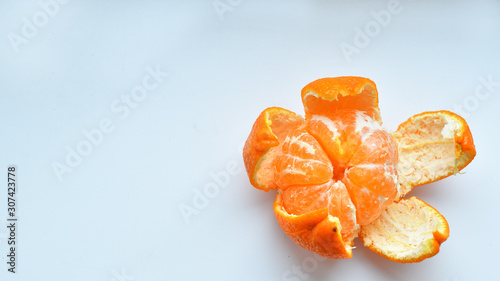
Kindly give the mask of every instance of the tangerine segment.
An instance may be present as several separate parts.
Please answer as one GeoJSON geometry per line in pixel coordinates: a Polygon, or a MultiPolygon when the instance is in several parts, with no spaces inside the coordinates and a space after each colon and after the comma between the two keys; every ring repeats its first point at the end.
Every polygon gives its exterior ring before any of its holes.
{"type": "Polygon", "coordinates": [[[280,194],[279,193],[273,206],[278,223],[284,232],[294,241],[303,248],[328,258],[339,259],[352,258],[352,240],[344,241],[341,234],[342,228],[339,219],[328,214],[327,208],[318,210],[302,215],[294,215],[290,214],[283,208],[280,194]]]}
{"type": "Polygon", "coordinates": [[[356,217],[356,209],[349,196],[349,194],[345,186],[342,182],[330,180],[326,184],[314,185],[292,186],[283,191],[281,195],[283,209],[289,214],[294,215],[302,215],[326,208],[328,209],[328,214],[338,218],[342,228],[342,236],[345,241],[353,236],[357,230],[356,217]]]}
{"type": "Polygon", "coordinates": [[[322,184],[328,182],[333,176],[333,167],[329,159],[316,139],[312,136],[304,129],[299,128],[291,132],[282,143],[280,152],[276,157],[274,164],[276,171],[275,179],[278,186],[283,189],[293,185],[301,185],[322,184]]]}
{"type": "Polygon", "coordinates": [[[244,161],[247,173],[249,177],[251,184],[258,189],[268,191],[271,189],[276,189],[276,184],[274,180],[274,170],[273,162],[276,155],[279,144],[284,141],[289,132],[299,127],[303,122],[303,117],[285,109],[277,107],[272,107],[264,110],[259,116],[255,122],[243,150],[244,161]]]}
{"type": "Polygon", "coordinates": [[[398,161],[398,149],[396,144],[391,135],[385,130],[380,129],[378,130],[373,130],[363,135],[363,141],[351,158],[349,162],[349,166],[354,166],[366,164],[383,164],[396,166],[398,161]]]}
{"type": "Polygon", "coordinates": [[[394,199],[396,195],[397,191],[395,187],[396,183],[393,178],[396,176],[396,169],[394,165],[370,164],[363,164],[350,168],[346,171],[345,178],[351,182],[369,189],[370,193],[385,197],[383,201],[394,199]]]}
{"type": "Polygon", "coordinates": [[[396,203],[389,205],[375,221],[368,225],[361,227],[360,236],[365,246],[369,248],[376,253],[390,260],[402,263],[406,263],[419,262],[425,259],[433,256],[439,252],[440,244],[446,240],[449,236],[449,227],[445,218],[436,210],[423,201],[412,196],[410,199],[403,199],[396,203]]]}
{"type": "Polygon", "coordinates": [[[378,93],[374,82],[369,79],[361,77],[348,76],[346,77],[326,78],[315,80],[304,87],[301,94],[307,118],[313,115],[318,115],[329,116],[336,115],[338,110],[343,110],[352,111],[356,110],[366,112],[366,114],[381,124],[381,119],[378,104],[378,93]]]}
{"type": "Polygon", "coordinates": [[[476,155],[475,148],[470,130],[465,120],[454,113],[447,111],[438,111],[434,112],[425,112],[414,116],[402,123],[392,135],[397,144],[399,152],[398,172],[400,185],[401,185],[399,197],[406,195],[413,187],[433,182],[457,173],[469,164],[476,155]]]}
{"type": "Polygon", "coordinates": [[[361,165],[348,169],[343,180],[351,196],[351,199],[356,207],[357,223],[360,225],[365,225],[373,221],[379,216],[383,209],[393,202],[397,194],[396,184],[394,180],[396,172],[394,166],[387,166],[376,164],[362,166],[361,165]]]}
{"type": "Polygon", "coordinates": [[[347,189],[345,185],[340,181],[336,181],[332,186],[329,195],[328,207],[328,211],[329,215],[333,216],[338,218],[342,227],[341,233],[344,241],[348,241],[353,239],[353,237],[357,234],[358,228],[356,212],[356,208],[351,199],[347,189]]]}
{"type": "Polygon", "coordinates": [[[292,186],[281,192],[282,204],[283,208],[290,214],[297,215],[301,215],[318,210],[326,208],[329,205],[330,195],[332,189],[333,181],[331,180],[326,183],[318,185],[306,185],[292,186]]]}
{"type": "Polygon", "coordinates": [[[305,126],[309,133],[316,138],[323,148],[330,159],[335,168],[340,168],[336,172],[336,179],[341,178],[343,170],[355,152],[360,143],[360,137],[354,133],[354,128],[352,124],[355,122],[355,113],[343,111],[338,117],[331,117],[319,115],[313,115],[307,118],[306,117],[305,126]]]}

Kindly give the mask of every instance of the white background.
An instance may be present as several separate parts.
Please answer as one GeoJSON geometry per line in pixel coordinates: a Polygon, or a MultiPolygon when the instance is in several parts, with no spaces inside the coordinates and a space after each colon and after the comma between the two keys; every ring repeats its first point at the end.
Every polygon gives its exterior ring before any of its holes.
{"type": "Polygon", "coordinates": [[[500,101],[500,3],[496,1],[400,1],[390,19],[377,23],[374,18],[388,10],[388,1],[254,1],[220,0],[227,10],[216,10],[213,1],[74,1],[49,7],[50,16],[37,1],[0,1],[0,174],[0,219],[0,280],[90,280],[101,281],[186,280],[303,280],[306,276],[289,273],[299,265],[309,280],[491,280],[498,277],[499,229],[498,116],[500,101]],[[391,131],[410,116],[424,111],[444,109],[460,111],[470,126],[477,150],[477,158],[460,174],[414,190],[413,194],[431,204],[447,218],[452,233],[437,256],[417,264],[402,265],[383,259],[367,249],[357,240],[353,259],[317,261],[316,257],[293,243],[277,225],[271,206],[276,193],[256,190],[249,183],[239,151],[259,113],[268,106],[280,106],[303,114],[299,90],[317,78],[348,75],[365,76],[377,83],[384,126],[391,131]],[[18,245],[16,275],[6,272],[7,166],[13,164],[18,166],[18,245]],[[134,103],[128,115],[116,109],[145,78],[150,84],[148,68],[168,72],[142,100],[134,103]],[[67,165],[68,151],[80,147],[89,152],[58,178],[53,163],[67,165]],[[96,130],[101,122],[109,122],[114,130],[105,134],[89,148],[85,132],[96,130]],[[205,203],[196,194],[215,184],[220,189],[205,203]],[[196,214],[184,218],[179,208],[192,205],[198,199],[196,214]],[[213,173],[220,177],[227,172],[228,184],[214,181],[213,173]],[[358,53],[344,54],[340,46],[356,47],[358,53]],[[357,29],[365,34],[367,27],[371,37],[363,43],[357,29]],[[489,88],[482,86],[481,79],[494,81],[489,88]],[[27,26],[36,23],[35,31],[27,26]]]}

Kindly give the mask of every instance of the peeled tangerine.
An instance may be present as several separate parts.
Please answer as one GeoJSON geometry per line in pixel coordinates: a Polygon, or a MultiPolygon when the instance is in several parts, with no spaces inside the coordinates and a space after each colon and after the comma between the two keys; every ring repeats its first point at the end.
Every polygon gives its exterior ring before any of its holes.
{"type": "Polygon", "coordinates": [[[378,94],[374,82],[366,78],[356,77],[321,78],[306,86],[302,91],[302,100],[305,110],[305,118],[285,109],[274,107],[264,110],[256,120],[244,148],[244,161],[251,185],[264,191],[277,190],[278,194],[274,203],[274,211],[278,222],[285,233],[303,248],[329,258],[352,258],[353,238],[359,236],[367,247],[384,257],[397,262],[418,262],[438,253],[440,244],[449,237],[449,229],[446,220],[439,212],[421,200],[414,197],[407,199],[403,198],[413,187],[429,183],[457,173],[471,162],[475,155],[475,149],[470,131],[464,119],[449,111],[426,112],[413,116],[399,126],[395,132],[389,133],[383,128],[378,105],[378,94]]]}

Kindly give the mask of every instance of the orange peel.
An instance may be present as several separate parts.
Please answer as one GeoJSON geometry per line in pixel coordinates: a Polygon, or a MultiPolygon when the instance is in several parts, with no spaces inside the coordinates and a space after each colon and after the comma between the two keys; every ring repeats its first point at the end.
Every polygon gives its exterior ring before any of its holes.
{"type": "Polygon", "coordinates": [[[274,158],[274,150],[286,136],[291,131],[299,126],[303,123],[303,117],[285,109],[277,107],[272,107],[264,110],[258,117],[253,126],[251,133],[246,142],[243,151],[245,167],[253,186],[259,189],[267,191],[271,189],[276,189],[276,184],[274,180],[272,163],[274,158]]]}
{"type": "Polygon", "coordinates": [[[435,209],[423,201],[415,197],[411,197],[392,204],[373,222],[361,228],[360,233],[360,238],[364,243],[365,246],[381,256],[393,261],[404,263],[410,263],[419,262],[435,255],[439,252],[440,246],[449,236],[449,226],[445,218],[435,209]]]}
{"type": "Polygon", "coordinates": [[[296,243],[305,249],[311,251],[328,258],[337,259],[352,258],[352,241],[346,244],[341,234],[342,227],[338,218],[328,214],[328,210],[325,208],[302,215],[295,215],[287,213],[283,208],[279,193],[273,205],[275,215],[280,226],[285,233],[296,243]]]}
{"type": "Polygon", "coordinates": [[[400,188],[399,197],[405,196],[413,187],[430,183],[458,173],[472,161],[476,154],[475,148],[470,130],[465,120],[454,112],[444,111],[424,112],[411,117],[406,121],[399,125],[398,129],[391,134],[397,144],[399,156],[398,173],[400,188]]]}

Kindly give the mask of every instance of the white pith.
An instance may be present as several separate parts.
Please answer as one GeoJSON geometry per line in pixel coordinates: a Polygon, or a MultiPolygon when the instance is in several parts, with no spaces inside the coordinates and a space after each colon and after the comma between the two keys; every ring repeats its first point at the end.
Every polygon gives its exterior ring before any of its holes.
{"type": "Polygon", "coordinates": [[[403,260],[407,257],[419,256],[424,252],[430,252],[434,238],[434,232],[441,231],[442,223],[440,216],[436,211],[416,198],[413,197],[407,200],[402,200],[387,207],[375,221],[363,227],[361,232],[365,246],[381,251],[382,254],[393,257],[398,260],[403,260]]]}
{"type": "Polygon", "coordinates": [[[364,113],[360,111],[356,111],[355,130],[355,132],[359,134],[361,136],[361,140],[363,141],[367,138],[375,131],[380,130],[384,130],[384,129],[380,124],[379,122],[375,121],[375,120],[364,113]],[[367,128],[367,130],[363,129],[367,128]]]}
{"type": "Polygon", "coordinates": [[[441,134],[443,138],[452,139],[454,138],[455,134],[459,129],[461,125],[456,120],[452,119],[448,119],[447,123],[445,125],[441,131],[441,134]]]}
{"type": "Polygon", "coordinates": [[[398,197],[402,197],[410,191],[412,187],[428,182],[430,182],[457,172],[457,157],[460,152],[460,146],[455,143],[455,135],[460,128],[460,124],[451,118],[446,118],[442,116],[435,116],[424,118],[416,118],[405,127],[391,134],[398,145],[399,159],[397,167],[398,173],[398,179],[400,186],[400,193],[398,197]]]}

